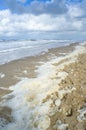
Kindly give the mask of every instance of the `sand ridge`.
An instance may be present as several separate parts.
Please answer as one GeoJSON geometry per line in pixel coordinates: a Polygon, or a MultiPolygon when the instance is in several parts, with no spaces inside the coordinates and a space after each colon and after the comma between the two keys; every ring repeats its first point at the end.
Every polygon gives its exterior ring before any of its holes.
{"type": "MultiPolygon", "coordinates": [[[[86,110],[85,102],[86,104],[86,53],[84,54],[82,54],[78,56],[77,62],[73,63],[69,64],[71,65],[66,65],[63,70],[64,71],[68,73],[68,75],[64,80],[63,79],[59,85],[61,86],[59,91],[67,88],[69,89],[73,89],[71,88],[75,87],[75,90],[70,93],[64,93],[62,97],[61,98],[61,104],[59,108],[60,110],[61,108],[61,112],[57,112],[52,116],[51,117],[51,124],[49,128],[47,129],[50,130],[61,130],[60,128],[55,128],[56,122],[60,120],[62,122],[66,124],[68,124],[68,125],[65,129],[66,130],[85,130],[86,128],[86,116],[85,118],[86,111],[85,112],[83,115],[84,119],[84,121],[82,118],[80,122],[77,117],[80,115],[79,110],[83,108],[86,110]]],[[[63,129],[62,130],[65,130],[63,129]]]]}

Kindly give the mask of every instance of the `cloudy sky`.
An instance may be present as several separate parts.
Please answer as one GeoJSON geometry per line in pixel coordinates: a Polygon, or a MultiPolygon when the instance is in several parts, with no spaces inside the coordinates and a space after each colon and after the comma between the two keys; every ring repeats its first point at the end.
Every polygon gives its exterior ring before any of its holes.
{"type": "Polygon", "coordinates": [[[86,40],[86,0],[0,0],[0,39],[3,38],[17,38],[21,39],[26,38],[42,38],[59,39],[63,39],[82,40],[86,40]]]}

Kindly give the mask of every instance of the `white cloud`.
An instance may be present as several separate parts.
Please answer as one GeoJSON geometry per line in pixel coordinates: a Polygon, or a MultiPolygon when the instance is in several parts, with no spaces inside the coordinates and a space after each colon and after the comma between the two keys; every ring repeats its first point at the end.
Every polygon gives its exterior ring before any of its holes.
{"type": "Polygon", "coordinates": [[[69,8],[68,12],[71,17],[78,17],[82,16],[84,12],[83,11],[78,5],[72,5],[67,8],[69,8]]]}
{"type": "Polygon", "coordinates": [[[76,18],[83,15],[83,11],[76,6],[77,7],[69,7],[69,10],[67,14],[63,15],[57,15],[53,17],[52,15],[46,14],[37,15],[29,14],[21,14],[23,15],[13,14],[9,11],[11,10],[4,10],[0,11],[0,37],[7,36],[7,37],[10,36],[8,37],[15,36],[19,36],[24,35],[28,37],[29,32],[33,30],[34,31],[58,31],[59,33],[64,32],[62,33],[66,32],[65,33],[69,31],[69,32],[76,31],[78,34],[78,31],[86,31],[85,28],[86,30],[86,19],[82,20],[84,19],[78,19],[76,18]]]}

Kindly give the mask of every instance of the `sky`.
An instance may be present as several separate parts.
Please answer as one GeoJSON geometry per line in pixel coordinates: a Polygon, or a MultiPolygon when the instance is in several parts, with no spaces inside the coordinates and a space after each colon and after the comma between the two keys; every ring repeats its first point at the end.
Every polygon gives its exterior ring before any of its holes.
{"type": "Polygon", "coordinates": [[[6,38],[11,39],[9,38],[18,39],[30,39],[28,38],[35,39],[33,38],[42,39],[62,39],[81,40],[86,40],[86,0],[0,0],[0,39],[6,38]]]}

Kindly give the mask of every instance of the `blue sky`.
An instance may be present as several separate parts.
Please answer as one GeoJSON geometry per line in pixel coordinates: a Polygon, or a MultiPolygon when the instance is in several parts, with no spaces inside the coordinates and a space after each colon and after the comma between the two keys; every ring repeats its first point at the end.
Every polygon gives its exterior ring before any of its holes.
{"type": "MultiPolygon", "coordinates": [[[[20,5],[21,3],[23,7],[23,5],[26,5],[24,6],[31,5],[29,4],[35,0],[23,0],[25,1],[20,0],[16,0],[20,5]]],[[[5,3],[5,0],[0,0],[0,8],[1,10],[4,9],[8,8],[5,3]]],[[[38,2],[43,2],[50,1],[52,0],[38,0],[38,2]]],[[[9,1],[10,0],[8,0],[8,1],[9,1]]]]}
{"type": "MultiPolygon", "coordinates": [[[[29,4],[30,6],[30,3],[34,1],[35,0],[16,0],[16,1],[24,4],[27,5],[29,4]]],[[[82,0],[64,0],[67,2],[74,3],[78,3],[84,1],[82,0]]],[[[5,8],[5,0],[0,0],[0,9],[5,8]]],[[[52,0],[36,0],[39,2],[45,2],[50,1],[52,0]]],[[[8,1],[9,1],[10,0],[8,0],[8,1]]],[[[14,1],[15,0],[13,0],[13,1],[14,1]]]]}
{"type": "MultiPolygon", "coordinates": [[[[28,6],[29,4],[29,7],[31,3],[35,1],[33,0],[7,0],[8,2],[11,1],[16,1],[17,3],[22,5],[23,6],[28,6]]],[[[0,0],[0,10],[8,8],[8,6],[5,2],[5,0],[0,0]]],[[[82,2],[82,0],[65,0],[66,4],[67,2],[70,3],[74,3],[74,4],[82,2]]],[[[45,2],[45,3],[49,1],[52,1],[50,0],[36,0],[39,2],[45,2]]]]}
{"type": "Polygon", "coordinates": [[[61,38],[64,39],[85,39],[86,29],[86,0],[0,0],[0,38],[17,38],[21,39],[22,37],[29,38],[30,36],[34,37],[41,35],[40,37],[44,36],[43,38],[48,36],[48,39],[50,34],[52,39],[56,37],[56,38],[61,39],[61,38]],[[54,37],[54,33],[55,31],[55,35],[54,37]],[[53,31],[53,35],[52,33],[53,31]]]}

